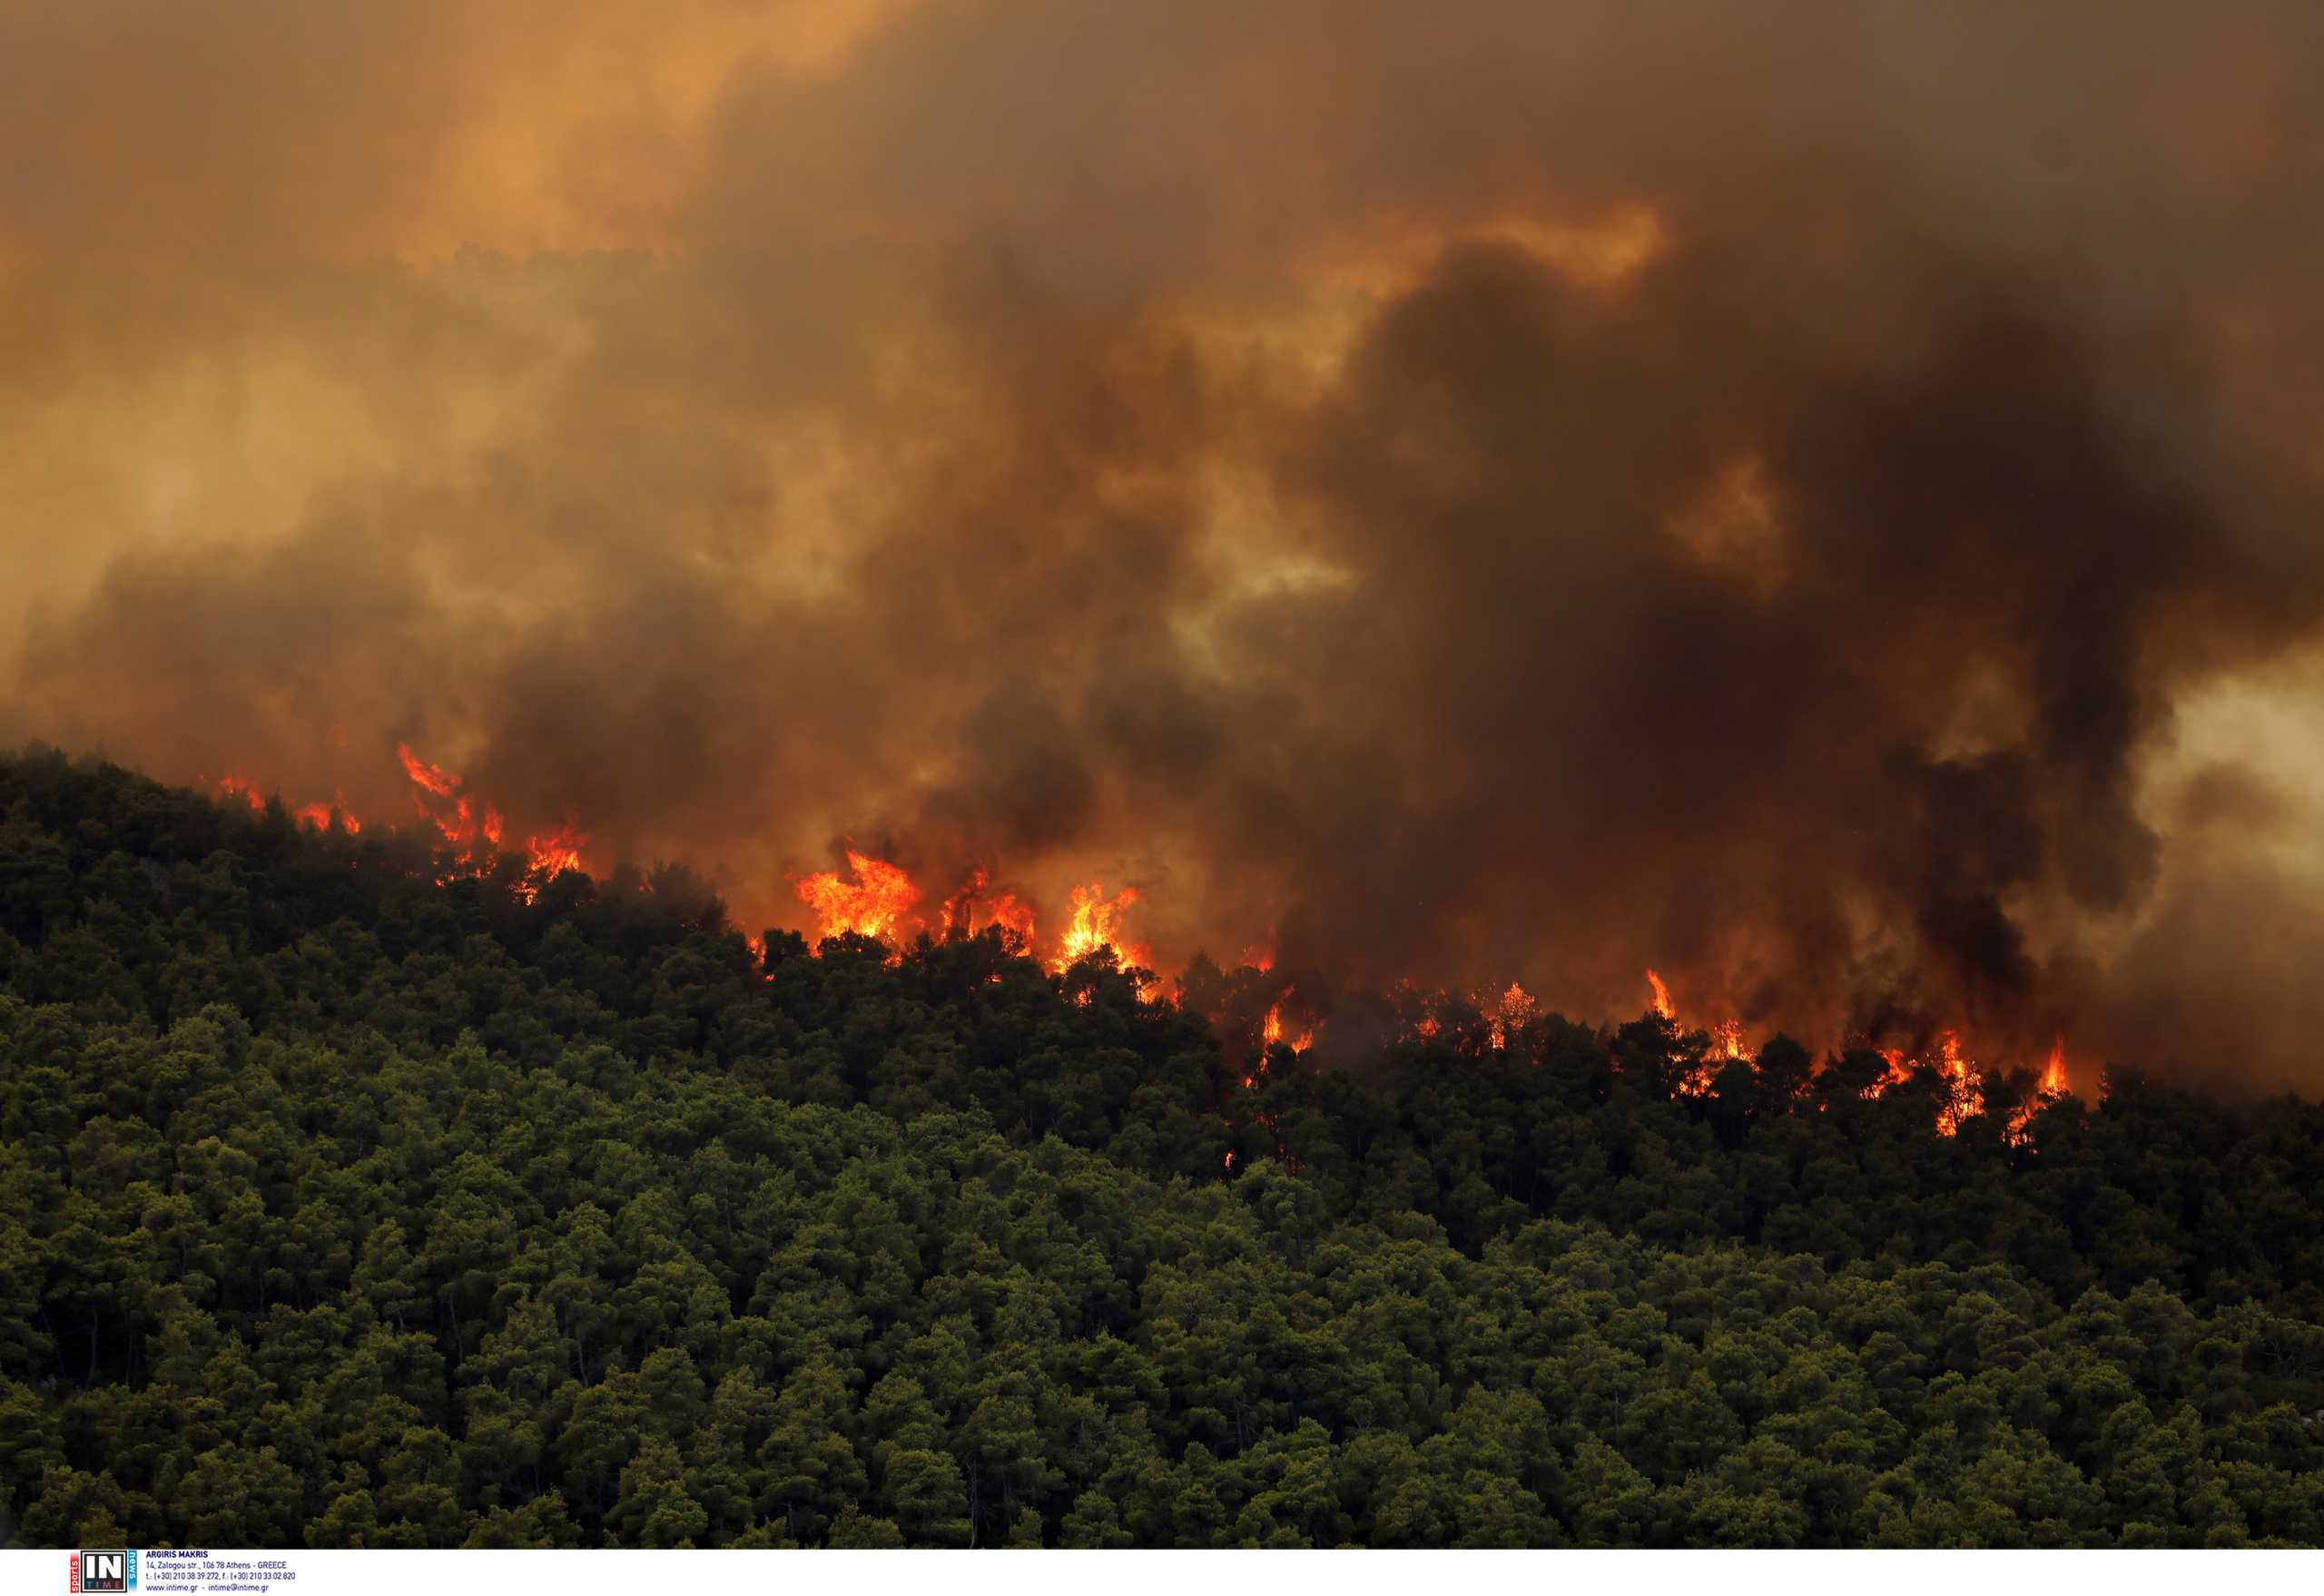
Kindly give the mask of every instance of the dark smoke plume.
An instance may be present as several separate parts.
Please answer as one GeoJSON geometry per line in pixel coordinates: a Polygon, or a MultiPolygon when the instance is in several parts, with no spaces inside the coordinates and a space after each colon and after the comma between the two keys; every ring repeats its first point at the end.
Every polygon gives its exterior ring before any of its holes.
{"type": "Polygon", "coordinates": [[[1165,962],[1263,943],[1333,979],[1528,987],[1576,1014],[1636,1013],[1652,964],[1686,1015],[1831,1040],[1957,1024],[1994,1060],[2046,1049],[2312,1089],[2324,923],[2319,645],[2324,598],[2324,15],[2309,5],[1875,8],[1846,5],[859,4],[257,8],[113,2],[11,5],[0,88],[17,158],[0,175],[4,627],[15,656],[0,734],[103,750],[175,780],[234,774],[391,818],[409,812],[392,747],[407,740],[532,824],[577,811],[600,857],[684,858],[717,874],[743,919],[804,923],[786,875],[832,864],[842,839],[898,860],[940,897],[979,863],[1059,920],[1069,882],[1142,888],[1137,926],[1165,962]]]}

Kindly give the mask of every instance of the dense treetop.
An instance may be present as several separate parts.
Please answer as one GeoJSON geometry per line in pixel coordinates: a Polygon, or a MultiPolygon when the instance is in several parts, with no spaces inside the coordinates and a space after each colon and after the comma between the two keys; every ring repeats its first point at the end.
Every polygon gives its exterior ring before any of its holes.
{"type": "Polygon", "coordinates": [[[1199,965],[1183,1007],[1149,1002],[1103,957],[1056,977],[991,935],[902,949],[770,933],[760,954],[687,872],[559,876],[528,902],[507,867],[444,884],[416,838],[335,836],[39,750],[0,763],[0,1537],[34,1545],[2217,1544],[2324,1541],[2324,1108],[2295,1101],[2235,1107],[2119,1073],[2100,1103],[2067,1098],[2008,1128],[2026,1083],[1988,1081],[1985,1114],[1936,1135],[1934,1077],[1875,1096],[1876,1056],[1816,1062],[1781,1038],[1697,1097],[1675,1089],[1705,1045],[1653,1018],[1606,1031],[1545,1016],[1492,1048],[1481,1017],[1334,1069],[1223,1045],[1199,1010],[1236,1000],[1238,975],[1199,965]]]}

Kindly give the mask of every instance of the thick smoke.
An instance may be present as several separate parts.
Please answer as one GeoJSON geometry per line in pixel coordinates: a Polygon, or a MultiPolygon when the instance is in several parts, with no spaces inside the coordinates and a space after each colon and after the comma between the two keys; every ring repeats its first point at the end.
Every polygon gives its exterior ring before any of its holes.
{"type": "Polygon", "coordinates": [[[1636,1012],[1647,964],[1669,976],[1683,1015],[1838,1038],[1960,1025],[1989,1059],[2030,1058],[2063,1028],[2076,1054],[2311,1089],[2324,998],[2300,990],[2324,940],[2315,675],[2324,606],[2324,24],[2315,7],[1733,5],[923,5],[318,8],[12,5],[0,88],[19,158],[0,173],[0,406],[17,449],[0,462],[1,638],[20,646],[0,734],[102,750],[175,780],[235,774],[392,818],[407,804],[391,748],[406,739],[530,824],[577,812],[600,857],[681,858],[716,872],[746,918],[803,921],[785,874],[830,865],[842,839],[899,860],[940,896],[977,863],[1058,917],[1068,882],[1140,886],[1139,926],[1164,961],[1265,943],[1335,978],[1526,985],[1580,1015],[1636,1012]]]}

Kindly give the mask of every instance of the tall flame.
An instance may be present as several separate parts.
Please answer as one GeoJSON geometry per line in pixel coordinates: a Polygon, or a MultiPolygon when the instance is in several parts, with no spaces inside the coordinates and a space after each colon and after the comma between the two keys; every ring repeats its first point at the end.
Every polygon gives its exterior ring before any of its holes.
{"type": "Polygon", "coordinates": [[[1150,952],[1143,944],[1127,944],[1119,941],[1118,927],[1123,914],[1141,899],[1136,887],[1125,887],[1114,899],[1107,900],[1101,883],[1093,882],[1086,888],[1078,885],[1072,889],[1073,915],[1050,962],[1053,970],[1061,972],[1081,959],[1104,948],[1112,947],[1125,964],[1144,966],[1151,961],[1150,952]]]}
{"type": "MultiPolygon", "coordinates": [[[[1749,1060],[1739,1020],[1729,1017],[1712,1025],[1708,1033],[1709,1045],[1702,1059],[1675,1083],[1675,1089],[1683,1096],[1699,1098],[1710,1093],[1721,1068],[1727,1063],[1749,1060]]],[[[1676,1022],[1676,1011],[1666,984],[1656,970],[1649,968],[1645,973],[1651,990],[1651,1011],[1666,1021],[1676,1022]]]]}
{"type": "Polygon", "coordinates": [[[2039,1089],[2045,1094],[2061,1097],[2069,1091],[2064,1036],[2061,1030],[2056,1035],[2041,1079],[2039,1089]]]}
{"type": "Polygon", "coordinates": [[[832,938],[848,932],[885,941],[895,933],[921,896],[906,872],[892,863],[848,848],[846,857],[852,882],[833,872],[815,872],[794,882],[799,898],[815,911],[822,922],[821,938],[832,938]]]}
{"type": "Polygon", "coordinates": [[[2019,1104],[2010,1116],[2004,1134],[2013,1145],[2024,1145],[2032,1139],[2030,1124],[2036,1111],[2069,1093],[2065,1051],[2065,1039],[2062,1030],[2055,1036],[2033,1100],[2019,1104]]]}
{"type": "Polygon", "coordinates": [[[1666,1020],[1675,1020],[1675,1010],[1665,983],[1657,971],[1650,968],[1646,970],[1646,979],[1652,990],[1651,1008],[1653,1012],[1666,1020]]]}
{"type": "Polygon", "coordinates": [[[1728,1019],[1718,1023],[1711,1030],[1711,1056],[1723,1061],[1746,1061],[1748,1057],[1742,1037],[1740,1020],[1728,1019]]]}
{"type": "Polygon", "coordinates": [[[1982,1109],[1981,1094],[1976,1089],[1974,1064],[1965,1056],[1959,1033],[1948,1028],[1940,1033],[1938,1068],[1947,1082],[1949,1092],[1947,1103],[1939,1110],[1936,1126],[1942,1135],[1955,1135],[1963,1122],[1982,1109]]]}

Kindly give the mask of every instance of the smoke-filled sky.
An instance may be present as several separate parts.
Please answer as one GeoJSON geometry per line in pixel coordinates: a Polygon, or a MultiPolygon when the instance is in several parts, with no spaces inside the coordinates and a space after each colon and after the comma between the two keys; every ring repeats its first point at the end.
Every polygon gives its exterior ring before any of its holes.
{"type": "Polygon", "coordinates": [[[1362,4],[1358,1],[441,1],[0,0],[1,738],[103,752],[172,781],[231,774],[386,817],[409,813],[398,741],[458,772],[523,825],[578,813],[593,860],[682,858],[716,875],[747,921],[806,921],[785,878],[834,863],[843,839],[902,862],[938,896],[977,862],[1056,916],[1069,881],[1140,887],[1137,925],[1166,961],[1261,944],[1345,976],[1528,987],[1576,1014],[1636,1013],[1647,964],[1669,975],[1682,1016],[1802,1031],[1961,1023],[1993,1054],[2047,1045],[2256,1085],[2324,1083],[2324,8],[2290,5],[1362,4]]]}

